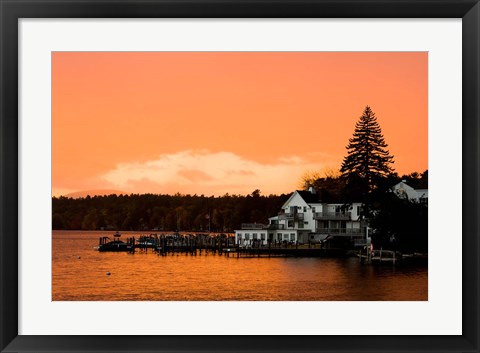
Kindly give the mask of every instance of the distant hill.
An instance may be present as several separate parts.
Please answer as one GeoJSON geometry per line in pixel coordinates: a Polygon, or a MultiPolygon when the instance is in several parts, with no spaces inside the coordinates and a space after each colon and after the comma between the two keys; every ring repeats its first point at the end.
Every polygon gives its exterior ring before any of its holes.
{"type": "Polygon", "coordinates": [[[117,190],[112,190],[105,189],[101,190],[88,190],[75,192],[64,195],[63,196],[71,198],[83,198],[89,196],[93,197],[94,196],[102,196],[114,194],[120,195],[121,194],[125,194],[127,193],[117,190]]]}

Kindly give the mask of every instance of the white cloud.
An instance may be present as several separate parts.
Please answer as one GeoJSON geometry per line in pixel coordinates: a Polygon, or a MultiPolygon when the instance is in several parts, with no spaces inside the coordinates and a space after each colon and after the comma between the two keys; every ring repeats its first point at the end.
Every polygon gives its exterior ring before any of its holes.
{"type": "Polygon", "coordinates": [[[243,158],[231,152],[225,152],[193,151],[189,150],[171,154],[160,155],[158,159],[141,163],[121,163],[114,169],[101,176],[111,187],[135,193],[170,193],[220,195],[227,193],[234,194],[246,194],[260,188],[262,194],[279,193],[288,193],[297,187],[300,178],[306,170],[318,170],[322,165],[310,163],[297,156],[283,156],[275,163],[265,164],[243,158]]]}

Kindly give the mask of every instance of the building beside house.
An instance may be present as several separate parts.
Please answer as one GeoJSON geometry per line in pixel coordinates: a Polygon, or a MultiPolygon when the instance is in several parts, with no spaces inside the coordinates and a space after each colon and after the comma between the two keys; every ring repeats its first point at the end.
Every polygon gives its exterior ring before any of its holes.
{"type": "Polygon", "coordinates": [[[428,204],[428,189],[415,189],[407,184],[405,180],[402,181],[393,186],[391,190],[392,190],[398,197],[425,204],[428,204]]]}
{"type": "Polygon", "coordinates": [[[236,244],[242,247],[256,245],[280,244],[287,243],[299,244],[320,243],[337,237],[348,238],[355,245],[364,245],[366,237],[366,225],[361,220],[361,214],[362,210],[361,203],[352,203],[347,205],[338,203],[323,203],[311,187],[309,191],[295,191],[284,204],[276,215],[269,218],[269,224],[242,224],[241,229],[235,231],[236,244]]]}

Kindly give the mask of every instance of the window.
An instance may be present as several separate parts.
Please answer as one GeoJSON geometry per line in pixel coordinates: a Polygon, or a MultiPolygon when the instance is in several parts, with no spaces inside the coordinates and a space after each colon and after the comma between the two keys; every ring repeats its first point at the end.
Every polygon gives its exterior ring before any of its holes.
{"type": "Polygon", "coordinates": [[[290,240],[293,241],[295,240],[295,233],[291,233],[290,236],[290,240]]]}
{"type": "Polygon", "coordinates": [[[288,240],[288,234],[284,234],[283,236],[284,240],[288,240]]]}
{"type": "Polygon", "coordinates": [[[293,228],[294,226],[294,221],[292,220],[288,220],[288,226],[289,228],[293,228]]]}
{"type": "Polygon", "coordinates": [[[304,221],[299,221],[298,224],[298,228],[304,228],[304,221]]]}
{"type": "Polygon", "coordinates": [[[257,237],[257,233],[253,233],[253,239],[255,239],[256,241],[257,237]]]}
{"type": "Polygon", "coordinates": [[[282,240],[282,233],[279,233],[277,236],[277,240],[280,241],[282,240]]]}
{"type": "Polygon", "coordinates": [[[248,240],[250,239],[250,234],[248,233],[245,234],[245,239],[248,240]]]}
{"type": "Polygon", "coordinates": [[[266,238],[266,234],[265,233],[261,233],[261,240],[265,240],[266,238]]]}
{"type": "Polygon", "coordinates": [[[307,211],[307,207],[305,205],[303,208],[303,212],[306,212],[307,211]]]}
{"type": "Polygon", "coordinates": [[[359,217],[362,213],[362,207],[361,206],[357,206],[357,215],[359,215],[359,217]]]}
{"type": "Polygon", "coordinates": [[[312,207],[312,212],[315,213],[316,212],[316,208],[314,207],[312,207]]]}

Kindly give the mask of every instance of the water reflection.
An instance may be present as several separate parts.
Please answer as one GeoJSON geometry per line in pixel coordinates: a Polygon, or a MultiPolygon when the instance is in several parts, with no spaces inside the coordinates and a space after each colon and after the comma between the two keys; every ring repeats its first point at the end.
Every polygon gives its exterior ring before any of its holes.
{"type": "MultiPolygon", "coordinates": [[[[140,300],[151,301],[174,300],[252,300],[297,301],[324,300],[335,301],[358,300],[428,300],[428,275],[426,267],[397,268],[387,265],[380,267],[360,264],[356,258],[339,259],[317,258],[238,258],[208,254],[200,256],[178,255],[158,256],[152,253],[102,253],[94,250],[99,237],[110,234],[103,232],[78,232],[54,231],[52,243],[52,300],[82,300],[91,301],[114,300],[140,300]]],[[[138,235],[138,233],[129,233],[124,236],[138,235]]]]}

